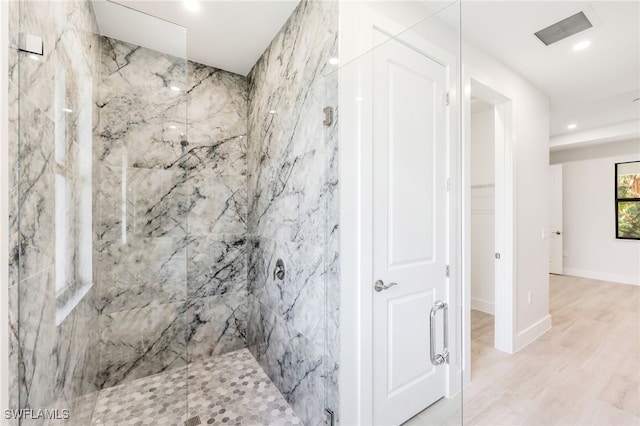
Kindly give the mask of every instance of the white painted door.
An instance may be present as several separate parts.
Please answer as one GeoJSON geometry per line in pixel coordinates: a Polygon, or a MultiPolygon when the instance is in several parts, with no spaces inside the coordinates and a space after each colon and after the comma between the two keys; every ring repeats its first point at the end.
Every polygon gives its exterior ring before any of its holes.
{"type": "MultiPolygon", "coordinates": [[[[396,41],[389,41],[375,50],[373,56],[373,277],[391,288],[376,292],[371,284],[373,296],[373,416],[375,425],[398,425],[421,411],[445,395],[447,374],[446,364],[434,368],[430,360],[429,313],[436,300],[447,301],[446,256],[446,237],[447,111],[444,100],[447,79],[445,67],[396,41]]],[[[437,317],[437,353],[441,352],[443,345],[443,318],[441,310],[437,317]]]]}
{"type": "Polygon", "coordinates": [[[563,274],[563,213],[562,204],[563,200],[562,181],[562,164],[550,166],[550,207],[549,230],[549,272],[555,274],[563,274]]]}

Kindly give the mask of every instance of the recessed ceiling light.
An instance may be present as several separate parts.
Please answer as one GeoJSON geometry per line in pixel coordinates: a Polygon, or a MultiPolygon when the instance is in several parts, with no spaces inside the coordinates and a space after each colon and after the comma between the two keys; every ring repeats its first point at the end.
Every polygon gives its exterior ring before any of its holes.
{"type": "Polygon", "coordinates": [[[272,115],[276,113],[276,111],[275,110],[271,110],[270,109],[269,114],[273,114],[272,115]]]}
{"type": "Polygon", "coordinates": [[[333,65],[337,65],[339,63],[339,59],[337,57],[334,57],[330,58],[328,62],[329,62],[329,64],[333,65]]]}
{"type": "Polygon", "coordinates": [[[572,130],[576,128],[577,126],[577,124],[573,123],[571,125],[570,123],[567,127],[567,129],[572,130]]]}
{"type": "Polygon", "coordinates": [[[589,40],[584,40],[582,41],[577,43],[573,46],[573,50],[576,51],[581,51],[589,47],[591,43],[589,40]]]}
{"type": "Polygon", "coordinates": [[[179,92],[181,91],[181,88],[177,86],[173,85],[171,86],[170,87],[170,88],[172,91],[179,92]]]}
{"type": "Polygon", "coordinates": [[[200,6],[199,2],[195,0],[184,0],[184,6],[190,11],[195,12],[199,10],[200,6]]]}
{"type": "Polygon", "coordinates": [[[71,113],[73,112],[72,109],[67,108],[63,108],[62,111],[66,113],[71,113]]]}

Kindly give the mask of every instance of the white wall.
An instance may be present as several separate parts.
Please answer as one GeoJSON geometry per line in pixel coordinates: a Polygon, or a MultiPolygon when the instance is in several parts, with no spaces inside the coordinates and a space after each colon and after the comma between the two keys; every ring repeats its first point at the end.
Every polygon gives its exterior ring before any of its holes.
{"type": "Polygon", "coordinates": [[[640,241],[632,240],[619,240],[615,238],[614,179],[614,163],[640,160],[640,140],[635,140],[556,152],[551,155],[551,164],[563,163],[563,194],[564,274],[622,283],[640,285],[640,241]]]}
{"type": "Polygon", "coordinates": [[[494,292],[495,286],[494,259],[495,247],[494,228],[495,214],[494,210],[495,196],[495,170],[494,165],[495,143],[495,117],[493,105],[486,109],[472,113],[471,118],[470,149],[472,161],[470,178],[471,186],[471,284],[471,308],[492,314],[494,313],[494,292]]]}

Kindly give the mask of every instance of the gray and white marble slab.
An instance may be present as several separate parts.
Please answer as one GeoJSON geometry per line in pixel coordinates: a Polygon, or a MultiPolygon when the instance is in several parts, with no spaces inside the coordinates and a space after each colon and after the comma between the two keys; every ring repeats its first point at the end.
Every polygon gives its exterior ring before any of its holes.
{"type": "Polygon", "coordinates": [[[235,235],[231,234],[211,234],[207,236],[190,238],[188,246],[189,254],[187,266],[187,278],[188,298],[193,299],[246,291],[247,287],[247,246],[245,233],[235,235]]]}
{"type": "Polygon", "coordinates": [[[188,302],[186,311],[188,327],[187,334],[188,358],[189,362],[193,362],[206,359],[212,356],[223,354],[246,347],[247,308],[246,304],[247,296],[246,289],[241,291],[193,299],[188,302]]]}
{"type": "Polygon", "coordinates": [[[248,343],[253,353],[305,424],[316,424],[324,419],[324,406],[337,413],[337,343],[339,333],[337,267],[338,232],[337,119],[329,129],[322,125],[322,108],[337,105],[337,77],[328,77],[335,68],[328,60],[337,56],[337,2],[303,0],[249,74],[248,160],[249,306],[248,343]],[[283,258],[287,271],[284,282],[273,278],[272,271],[278,258],[283,258]]]}

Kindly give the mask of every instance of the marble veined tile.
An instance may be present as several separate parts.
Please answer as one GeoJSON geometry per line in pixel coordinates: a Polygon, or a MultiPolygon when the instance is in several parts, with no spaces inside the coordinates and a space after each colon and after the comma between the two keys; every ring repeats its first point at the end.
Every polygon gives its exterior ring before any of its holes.
{"type": "Polygon", "coordinates": [[[123,165],[148,168],[165,168],[176,161],[185,151],[181,144],[186,134],[186,89],[188,84],[187,65],[186,60],[106,37],[102,37],[102,78],[99,97],[97,104],[100,110],[100,122],[98,130],[100,141],[98,156],[101,162],[116,166],[123,165]]]}
{"type": "Polygon", "coordinates": [[[55,275],[55,268],[51,267],[19,283],[20,304],[18,317],[19,322],[20,356],[20,403],[22,407],[53,408],[52,404],[61,396],[70,402],[80,395],[95,389],[95,363],[93,350],[98,340],[96,317],[90,314],[91,292],[87,293],[66,316],[61,317],[58,311],[59,307],[56,302],[55,275]]]}
{"type": "Polygon", "coordinates": [[[334,2],[304,1],[298,7],[282,31],[275,37],[268,49],[250,73],[249,142],[248,148],[250,232],[280,240],[304,242],[311,245],[324,246],[325,230],[325,214],[327,154],[325,144],[325,131],[318,114],[326,104],[326,89],[323,77],[329,70],[328,59],[336,52],[336,12],[334,2]],[[295,54],[300,48],[310,53],[303,59],[295,54]],[[281,90],[284,83],[288,90],[281,90]]]}
{"type": "Polygon", "coordinates": [[[9,5],[11,45],[9,54],[10,104],[9,112],[10,163],[15,165],[10,174],[10,201],[11,299],[10,329],[13,337],[10,347],[11,363],[19,362],[11,370],[11,403],[14,408],[38,408],[74,406],[79,397],[95,390],[97,369],[95,349],[99,338],[93,288],[82,286],[79,277],[92,279],[87,261],[91,249],[83,245],[87,222],[78,218],[79,205],[90,201],[79,171],[90,173],[91,159],[79,146],[93,145],[92,130],[96,122],[92,93],[99,67],[97,26],[90,3],[86,1],[60,2],[10,1],[9,5]],[[45,52],[39,57],[15,50],[18,32],[36,34],[43,37],[45,52]]]}
{"type": "Polygon", "coordinates": [[[113,265],[124,262],[127,258],[135,262],[152,261],[169,262],[175,259],[184,259],[187,255],[187,240],[183,237],[176,237],[166,236],[164,237],[134,238],[134,237],[124,239],[120,238],[112,240],[104,239],[97,241],[94,246],[96,250],[105,261],[113,262],[113,265]]]}
{"type": "Polygon", "coordinates": [[[180,189],[187,197],[189,204],[188,231],[189,236],[205,236],[211,233],[224,234],[239,234],[246,231],[247,200],[246,185],[246,176],[228,176],[216,177],[215,172],[204,169],[189,172],[186,180],[182,185],[180,189]]]}
{"type": "Polygon", "coordinates": [[[193,62],[189,62],[189,84],[188,105],[189,143],[197,145],[216,145],[221,141],[247,134],[248,83],[246,77],[193,62]]]}
{"type": "Polygon", "coordinates": [[[201,145],[189,146],[188,152],[179,158],[176,163],[189,170],[199,170],[206,169],[216,175],[227,175],[242,176],[246,175],[246,151],[247,140],[246,135],[241,135],[213,141],[207,145],[201,145]]]}
{"type": "Polygon", "coordinates": [[[180,301],[185,301],[187,290],[187,267],[185,258],[171,258],[167,260],[150,260],[140,253],[135,257],[116,258],[108,254],[103,253],[98,266],[101,270],[100,281],[98,285],[100,296],[98,303],[100,312],[107,313],[180,301]]]}
{"type": "Polygon", "coordinates": [[[250,284],[251,293],[265,306],[279,316],[290,328],[298,331],[319,348],[323,350],[324,346],[325,308],[325,286],[323,249],[301,244],[282,243],[267,239],[253,238],[249,247],[250,284]],[[283,280],[274,277],[273,272],[278,258],[283,259],[285,270],[285,276],[283,280]]]}
{"type": "Polygon", "coordinates": [[[305,424],[317,424],[322,421],[325,390],[332,409],[338,414],[336,347],[325,354],[326,346],[337,343],[339,333],[337,303],[339,296],[327,295],[325,289],[336,289],[338,232],[337,119],[330,128],[325,128],[318,116],[325,106],[337,106],[337,79],[325,78],[333,69],[328,60],[337,54],[337,2],[303,0],[249,74],[249,97],[247,162],[248,172],[249,293],[249,323],[247,335],[248,346],[305,424]],[[275,261],[282,258],[288,271],[283,282],[275,280],[272,275],[275,261]]]}
{"type": "Polygon", "coordinates": [[[44,53],[41,57],[20,52],[20,86],[24,96],[36,104],[51,120],[55,120],[56,112],[64,108],[74,109],[74,103],[82,91],[81,82],[86,85],[86,79],[98,78],[98,45],[97,26],[90,6],[84,1],[62,2],[47,2],[28,1],[20,3],[20,32],[39,35],[44,40],[44,53]]]}
{"type": "Polygon", "coordinates": [[[182,237],[186,236],[187,200],[184,183],[184,172],[180,170],[172,170],[129,168],[102,165],[100,169],[101,182],[98,197],[98,207],[100,214],[98,229],[101,239],[111,240],[131,236],[140,238],[157,237],[182,237]]]}
{"type": "Polygon", "coordinates": [[[323,365],[323,353],[301,334],[288,327],[286,323],[251,295],[249,301],[250,320],[247,335],[248,347],[253,355],[305,425],[324,425],[324,390],[323,365]]]}
{"type": "Polygon", "coordinates": [[[184,365],[186,361],[186,318],[184,301],[151,306],[101,315],[100,370],[98,381],[100,387],[107,387],[184,365]]]}
{"type": "Polygon", "coordinates": [[[191,237],[188,247],[189,254],[187,268],[188,297],[192,299],[242,291],[247,288],[247,250],[245,234],[211,234],[207,236],[191,237]]]}
{"type": "Polygon", "coordinates": [[[56,192],[54,166],[54,135],[55,125],[44,112],[27,99],[22,99],[20,103],[19,155],[18,159],[20,171],[17,189],[18,193],[18,213],[20,220],[19,232],[20,272],[22,279],[27,278],[53,264],[55,252],[55,227],[56,195],[60,204],[62,195],[56,192]]]}
{"type": "Polygon", "coordinates": [[[8,307],[8,328],[9,332],[8,341],[8,355],[9,371],[15,373],[9,375],[8,380],[9,395],[8,408],[19,408],[19,381],[18,372],[20,371],[19,358],[20,345],[18,320],[19,316],[18,309],[18,286],[14,285],[8,289],[9,296],[8,307]]]}
{"type": "Polygon", "coordinates": [[[246,347],[246,334],[247,312],[246,302],[247,296],[246,289],[237,292],[194,299],[189,301],[187,310],[188,320],[188,362],[205,359],[215,355],[222,354],[246,347]]]}

